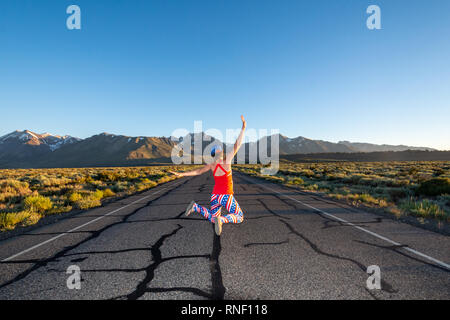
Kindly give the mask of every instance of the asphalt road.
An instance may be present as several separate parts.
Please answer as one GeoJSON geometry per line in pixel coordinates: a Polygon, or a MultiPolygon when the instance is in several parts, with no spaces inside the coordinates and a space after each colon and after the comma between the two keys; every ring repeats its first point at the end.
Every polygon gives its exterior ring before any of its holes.
{"type": "Polygon", "coordinates": [[[176,180],[142,193],[34,230],[28,233],[0,242],[0,299],[450,299],[450,242],[449,237],[376,215],[362,212],[346,205],[235,173],[234,178],[236,197],[245,214],[245,221],[240,225],[224,224],[222,237],[215,236],[212,224],[195,213],[187,218],[183,216],[187,204],[193,199],[208,207],[213,181],[211,173],[200,176],[176,180]],[[366,283],[368,277],[367,266],[378,265],[381,272],[381,289],[368,289],[366,283]],[[67,285],[67,269],[73,265],[78,266],[81,273],[81,289],[69,289],[67,285]]]}

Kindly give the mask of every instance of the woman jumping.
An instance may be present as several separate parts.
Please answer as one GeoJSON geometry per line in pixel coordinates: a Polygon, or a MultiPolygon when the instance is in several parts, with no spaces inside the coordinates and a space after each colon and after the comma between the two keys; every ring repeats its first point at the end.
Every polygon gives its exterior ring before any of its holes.
{"type": "Polygon", "coordinates": [[[212,148],[211,155],[214,160],[211,164],[208,164],[199,169],[181,173],[169,171],[177,176],[194,176],[202,174],[210,170],[213,172],[215,183],[211,198],[211,209],[208,209],[192,201],[188,206],[185,213],[186,217],[194,211],[201,214],[210,221],[215,224],[215,231],[218,236],[222,233],[222,223],[241,223],[243,220],[243,213],[239,205],[233,195],[233,185],[231,164],[235,155],[241,146],[246,126],[246,122],[243,116],[241,116],[242,124],[242,129],[234,145],[233,151],[225,155],[221,146],[217,145],[212,148]],[[225,207],[229,214],[221,217],[221,207],[225,207]]]}

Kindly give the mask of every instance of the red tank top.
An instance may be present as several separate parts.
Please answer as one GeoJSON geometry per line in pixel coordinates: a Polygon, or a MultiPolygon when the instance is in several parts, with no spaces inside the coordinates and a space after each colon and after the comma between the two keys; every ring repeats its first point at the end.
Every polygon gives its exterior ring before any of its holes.
{"type": "Polygon", "coordinates": [[[233,194],[233,186],[232,175],[232,171],[227,171],[219,164],[217,164],[214,170],[213,175],[214,176],[215,184],[212,193],[215,194],[233,194]],[[215,174],[217,170],[220,167],[225,173],[225,174],[221,176],[216,176],[215,174]]]}

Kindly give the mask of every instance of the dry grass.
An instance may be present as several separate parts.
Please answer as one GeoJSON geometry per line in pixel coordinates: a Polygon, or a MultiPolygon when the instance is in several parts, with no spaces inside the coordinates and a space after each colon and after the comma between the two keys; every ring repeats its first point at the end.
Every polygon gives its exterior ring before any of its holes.
{"type": "MultiPolygon", "coordinates": [[[[76,209],[87,209],[100,206],[102,199],[132,194],[152,188],[162,183],[175,179],[175,177],[167,173],[167,170],[174,170],[174,166],[153,166],[155,167],[97,168],[62,169],[10,169],[0,170],[0,231],[13,229],[18,225],[24,226],[36,223],[41,217],[51,214],[61,214],[76,209]]],[[[177,166],[176,169],[186,170],[188,168],[177,166]]]]}

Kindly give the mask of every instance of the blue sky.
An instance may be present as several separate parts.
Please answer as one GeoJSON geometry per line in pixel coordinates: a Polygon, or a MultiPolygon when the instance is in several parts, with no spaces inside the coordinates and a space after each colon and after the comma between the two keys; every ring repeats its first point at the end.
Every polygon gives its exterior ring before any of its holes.
{"type": "Polygon", "coordinates": [[[0,2],[0,135],[19,129],[72,135],[83,138],[102,132],[130,135],[168,136],[178,127],[193,131],[193,120],[203,120],[203,128],[239,128],[241,113],[246,116],[250,128],[277,129],[288,137],[302,136],[336,142],[340,140],[433,147],[440,149],[450,149],[450,1],[358,0],[279,0],[205,0],[87,1],[79,0],[37,1],[9,0],[0,2]],[[376,3],[381,9],[382,30],[371,31],[366,28],[366,7],[376,3]],[[82,30],[66,29],[66,7],[76,3],[81,9],[82,30]]]}

